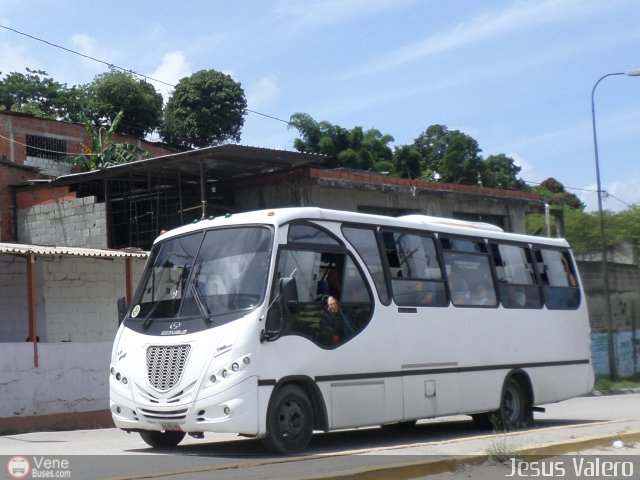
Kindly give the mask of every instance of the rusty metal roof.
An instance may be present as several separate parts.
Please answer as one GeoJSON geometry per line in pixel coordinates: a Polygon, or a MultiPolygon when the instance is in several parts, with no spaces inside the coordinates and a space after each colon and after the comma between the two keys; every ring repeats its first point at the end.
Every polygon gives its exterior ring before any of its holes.
{"type": "Polygon", "coordinates": [[[174,178],[177,174],[199,176],[202,168],[207,178],[222,180],[233,179],[285,170],[304,165],[321,163],[323,155],[298,152],[233,144],[228,144],[135,161],[130,163],[112,166],[100,170],[66,175],[51,180],[51,185],[66,185],[108,177],[112,179],[120,177],[125,178],[130,175],[145,175],[149,173],[159,174],[164,173],[174,178]]]}
{"type": "Polygon", "coordinates": [[[141,250],[110,250],[70,247],[45,246],[8,243],[0,243],[0,254],[19,255],[27,255],[32,254],[38,256],[75,256],[99,258],[124,258],[128,257],[137,258],[146,258],[149,253],[141,250]]]}

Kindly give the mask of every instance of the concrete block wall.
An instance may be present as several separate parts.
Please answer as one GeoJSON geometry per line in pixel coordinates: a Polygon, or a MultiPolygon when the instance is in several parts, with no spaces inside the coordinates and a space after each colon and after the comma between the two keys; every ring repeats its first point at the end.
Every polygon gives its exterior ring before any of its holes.
{"type": "MultiPolygon", "coordinates": [[[[22,257],[11,255],[0,254],[0,342],[23,342],[27,339],[29,332],[27,285],[27,270],[26,259],[22,257]]],[[[42,339],[46,337],[46,325],[44,319],[44,299],[40,289],[36,293],[37,336],[42,339]]],[[[36,285],[42,284],[41,265],[36,259],[36,285]]]]}
{"type": "Polygon", "coordinates": [[[17,214],[18,242],[28,244],[107,249],[107,232],[106,207],[104,203],[97,203],[95,197],[84,197],[37,205],[27,208],[19,208],[17,214]]]}
{"type": "MultiPolygon", "coordinates": [[[[3,342],[13,342],[24,341],[28,336],[27,287],[27,280],[26,261],[24,258],[11,255],[0,255],[0,304],[1,308],[0,321],[0,337],[3,342]]],[[[0,358],[4,358],[3,354],[0,358]]]]}
{"type": "Polygon", "coordinates": [[[73,166],[69,163],[50,159],[33,157],[26,157],[24,164],[30,166],[37,168],[44,175],[55,177],[70,174],[73,166]]]}
{"type": "Polygon", "coordinates": [[[34,368],[33,357],[33,345],[29,343],[3,343],[0,358],[0,422],[2,418],[38,416],[60,413],[75,412],[83,412],[108,409],[108,373],[110,354],[112,345],[110,341],[102,342],[68,343],[42,343],[38,345],[39,368],[34,368]]]}
{"type": "MultiPolygon", "coordinates": [[[[113,340],[117,328],[117,299],[125,295],[126,265],[124,258],[110,259],[65,256],[61,257],[36,257],[36,329],[40,342],[80,342],[113,340]]],[[[0,342],[24,342],[28,336],[27,268],[25,259],[19,256],[0,254],[0,342]]],[[[134,285],[141,276],[145,259],[132,259],[134,285]]]]}
{"type": "MultiPolygon", "coordinates": [[[[108,341],[113,339],[118,328],[117,309],[117,299],[125,294],[125,260],[77,257],[64,257],[60,258],[42,258],[43,294],[46,300],[45,309],[47,342],[69,342],[108,341]]],[[[144,264],[144,260],[134,259],[134,284],[139,279],[144,264]]]]}

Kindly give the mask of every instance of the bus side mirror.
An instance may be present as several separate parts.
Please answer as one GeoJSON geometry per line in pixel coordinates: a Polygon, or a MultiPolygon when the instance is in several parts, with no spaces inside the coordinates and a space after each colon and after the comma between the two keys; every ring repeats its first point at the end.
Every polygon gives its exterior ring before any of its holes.
{"type": "Polygon", "coordinates": [[[298,305],[298,298],[297,285],[295,277],[287,277],[280,279],[280,295],[281,309],[282,315],[286,311],[292,314],[297,313],[298,305]]]}
{"type": "Polygon", "coordinates": [[[117,301],[118,321],[118,325],[120,325],[124,319],[128,310],[126,301],[125,297],[120,297],[117,301]]]}
{"type": "Polygon", "coordinates": [[[285,321],[285,316],[297,313],[298,304],[297,285],[294,277],[287,277],[279,279],[278,292],[278,298],[279,312],[276,310],[268,310],[265,328],[261,333],[260,338],[261,342],[277,340],[281,336],[285,321]]]}

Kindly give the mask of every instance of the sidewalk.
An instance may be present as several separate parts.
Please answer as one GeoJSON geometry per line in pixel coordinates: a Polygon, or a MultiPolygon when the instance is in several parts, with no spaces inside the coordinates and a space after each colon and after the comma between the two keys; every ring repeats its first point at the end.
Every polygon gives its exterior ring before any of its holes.
{"type": "Polygon", "coordinates": [[[396,457],[397,461],[386,457],[384,465],[365,466],[344,471],[306,477],[307,480],[316,480],[333,478],[342,480],[361,479],[448,478],[456,478],[455,476],[429,477],[448,472],[464,472],[464,479],[475,478],[470,472],[479,472],[485,465],[493,471],[481,474],[479,478],[497,478],[490,475],[500,472],[499,478],[509,473],[505,466],[499,465],[501,459],[509,463],[511,457],[524,457],[528,460],[553,457],[580,452],[585,455],[606,456],[616,454],[636,455],[640,454],[637,443],[640,442],[640,418],[631,419],[592,423],[570,426],[551,427],[517,432],[481,436],[436,443],[429,442],[417,445],[349,452],[352,455],[387,457],[396,457]]]}

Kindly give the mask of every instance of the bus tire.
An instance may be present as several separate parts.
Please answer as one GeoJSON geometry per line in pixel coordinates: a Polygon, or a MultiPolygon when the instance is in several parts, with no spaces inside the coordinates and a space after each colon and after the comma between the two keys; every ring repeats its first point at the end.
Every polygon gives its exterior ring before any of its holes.
{"type": "Polygon", "coordinates": [[[516,430],[527,426],[531,423],[532,417],[531,400],[520,382],[513,377],[509,377],[505,383],[502,392],[500,407],[496,413],[495,418],[497,422],[497,429],[504,431],[516,430]]]}
{"type": "Polygon", "coordinates": [[[272,452],[286,454],[298,453],[306,449],[311,439],[314,428],[314,417],[312,405],[305,391],[297,385],[286,385],[277,391],[271,401],[267,415],[267,434],[262,440],[265,447],[272,452]]]}
{"type": "Polygon", "coordinates": [[[186,432],[170,431],[140,431],[139,433],[143,441],[153,448],[166,449],[176,447],[185,436],[186,432]]]}

